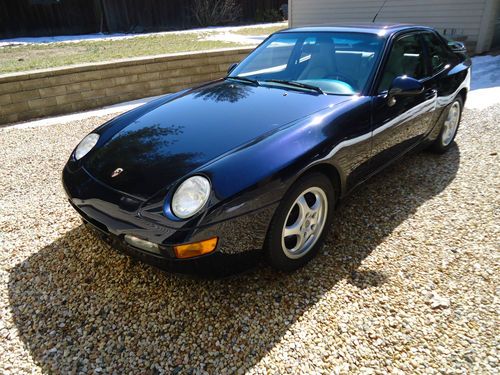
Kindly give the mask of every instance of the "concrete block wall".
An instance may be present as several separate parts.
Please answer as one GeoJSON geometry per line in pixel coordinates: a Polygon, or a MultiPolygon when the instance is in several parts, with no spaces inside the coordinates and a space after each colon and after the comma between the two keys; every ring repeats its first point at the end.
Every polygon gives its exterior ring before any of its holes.
{"type": "Polygon", "coordinates": [[[91,109],[126,101],[173,92],[225,76],[228,67],[231,63],[241,61],[253,48],[238,48],[197,52],[181,53],[150,57],[130,59],[104,63],[82,65],[27,72],[0,75],[0,124],[7,124],[37,118],[74,112],[91,109]]]}

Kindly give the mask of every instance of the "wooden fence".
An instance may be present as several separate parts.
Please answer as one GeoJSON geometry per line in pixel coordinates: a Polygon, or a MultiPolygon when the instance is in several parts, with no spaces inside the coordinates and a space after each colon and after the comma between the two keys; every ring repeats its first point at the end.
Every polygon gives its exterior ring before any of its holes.
{"type": "MultiPolygon", "coordinates": [[[[105,32],[147,32],[189,28],[197,26],[191,12],[193,0],[0,0],[0,38],[7,38],[25,36],[40,36],[78,34],[105,32]]],[[[236,0],[241,7],[242,15],[238,22],[248,23],[256,20],[256,16],[272,9],[277,11],[282,3],[287,3],[287,0],[236,0]]]]}

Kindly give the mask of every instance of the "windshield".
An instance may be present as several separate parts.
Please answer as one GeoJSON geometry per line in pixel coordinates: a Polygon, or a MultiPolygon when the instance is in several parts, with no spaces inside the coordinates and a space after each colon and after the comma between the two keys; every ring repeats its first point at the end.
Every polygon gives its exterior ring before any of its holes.
{"type": "Polygon", "coordinates": [[[242,77],[271,85],[287,85],[292,88],[304,90],[313,90],[329,94],[346,95],[358,94],[362,91],[370,76],[377,60],[384,42],[383,38],[374,34],[349,32],[321,32],[311,33],[288,32],[274,34],[244,60],[231,72],[229,77],[242,77]]]}

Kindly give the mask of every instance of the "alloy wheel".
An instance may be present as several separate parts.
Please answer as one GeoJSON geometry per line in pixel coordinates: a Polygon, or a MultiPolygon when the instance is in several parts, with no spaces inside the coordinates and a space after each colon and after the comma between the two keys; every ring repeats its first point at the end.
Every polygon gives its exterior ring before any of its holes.
{"type": "Polygon", "coordinates": [[[301,193],[292,205],[287,215],[282,232],[281,240],[283,252],[288,258],[297,259],[308,253],[316,243],[320,236],[325,225],[328,213],[328,201],[325,193],[320,187],[311,187],[301,193]]]}
{"type": "Polygon", "coordinates": [[[444,147],[448,146],[452,141],[456,133],[458,126],[460,118],[460,112],[461,110],[459,101],[455,101],[450,108],[449,113],[448,111],[447,117],[443,125],[443,130],[441,138],[441,142],[444,147]]]}

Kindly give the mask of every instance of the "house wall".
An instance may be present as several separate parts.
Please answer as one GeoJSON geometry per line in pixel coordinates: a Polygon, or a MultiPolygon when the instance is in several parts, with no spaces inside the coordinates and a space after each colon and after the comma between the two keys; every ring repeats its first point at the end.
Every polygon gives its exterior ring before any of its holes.
{"type": "Polygon", "coordinates": [[[500,49],[500,5],[499,5],[497,10],[497,14],[493,30],[492,47],[492,49],[500,49]]]}
{"type": "MultiPolygon", "coordinates": [[[[377,17],[377,22],[391,22],[421,24],[434,27],[443,34],[458,40],[464,41],[470,50],[479,53],[490,47],[494,25],[493,21],[495,14],[490,11],[499,0],[387,0],[386,4],[377,17]]],[[[323,24],[338,22],[352,23],[357,22],[371,22],[373,18],[383,3],[383,0],[289,0],[291,12],[289,18],[290,27],[306,25],[323,24]]]]}
{"type": "Polygon", "coordinates": [[[0,75],[0,124],[4,124],[52,115],[75,112],[140,98],[159,95],[180,90],[223,77],[231,63],[241,61],[253,48],[237,48],[202,52],[182,53],[151,57],[129,59],[123,61],[83,65],[65,68],[0,75]]]}
{"type": "Polygon", "coordinates": [[[492,47],[495,40],[495,35],[498,31],[496,29],[497,25],[496,25],[498,18],[500,14],[500,0],[486,0],[482,19],[481,23],[479,36],[476,50],[479,52],[487,51],[492,47]]]}

